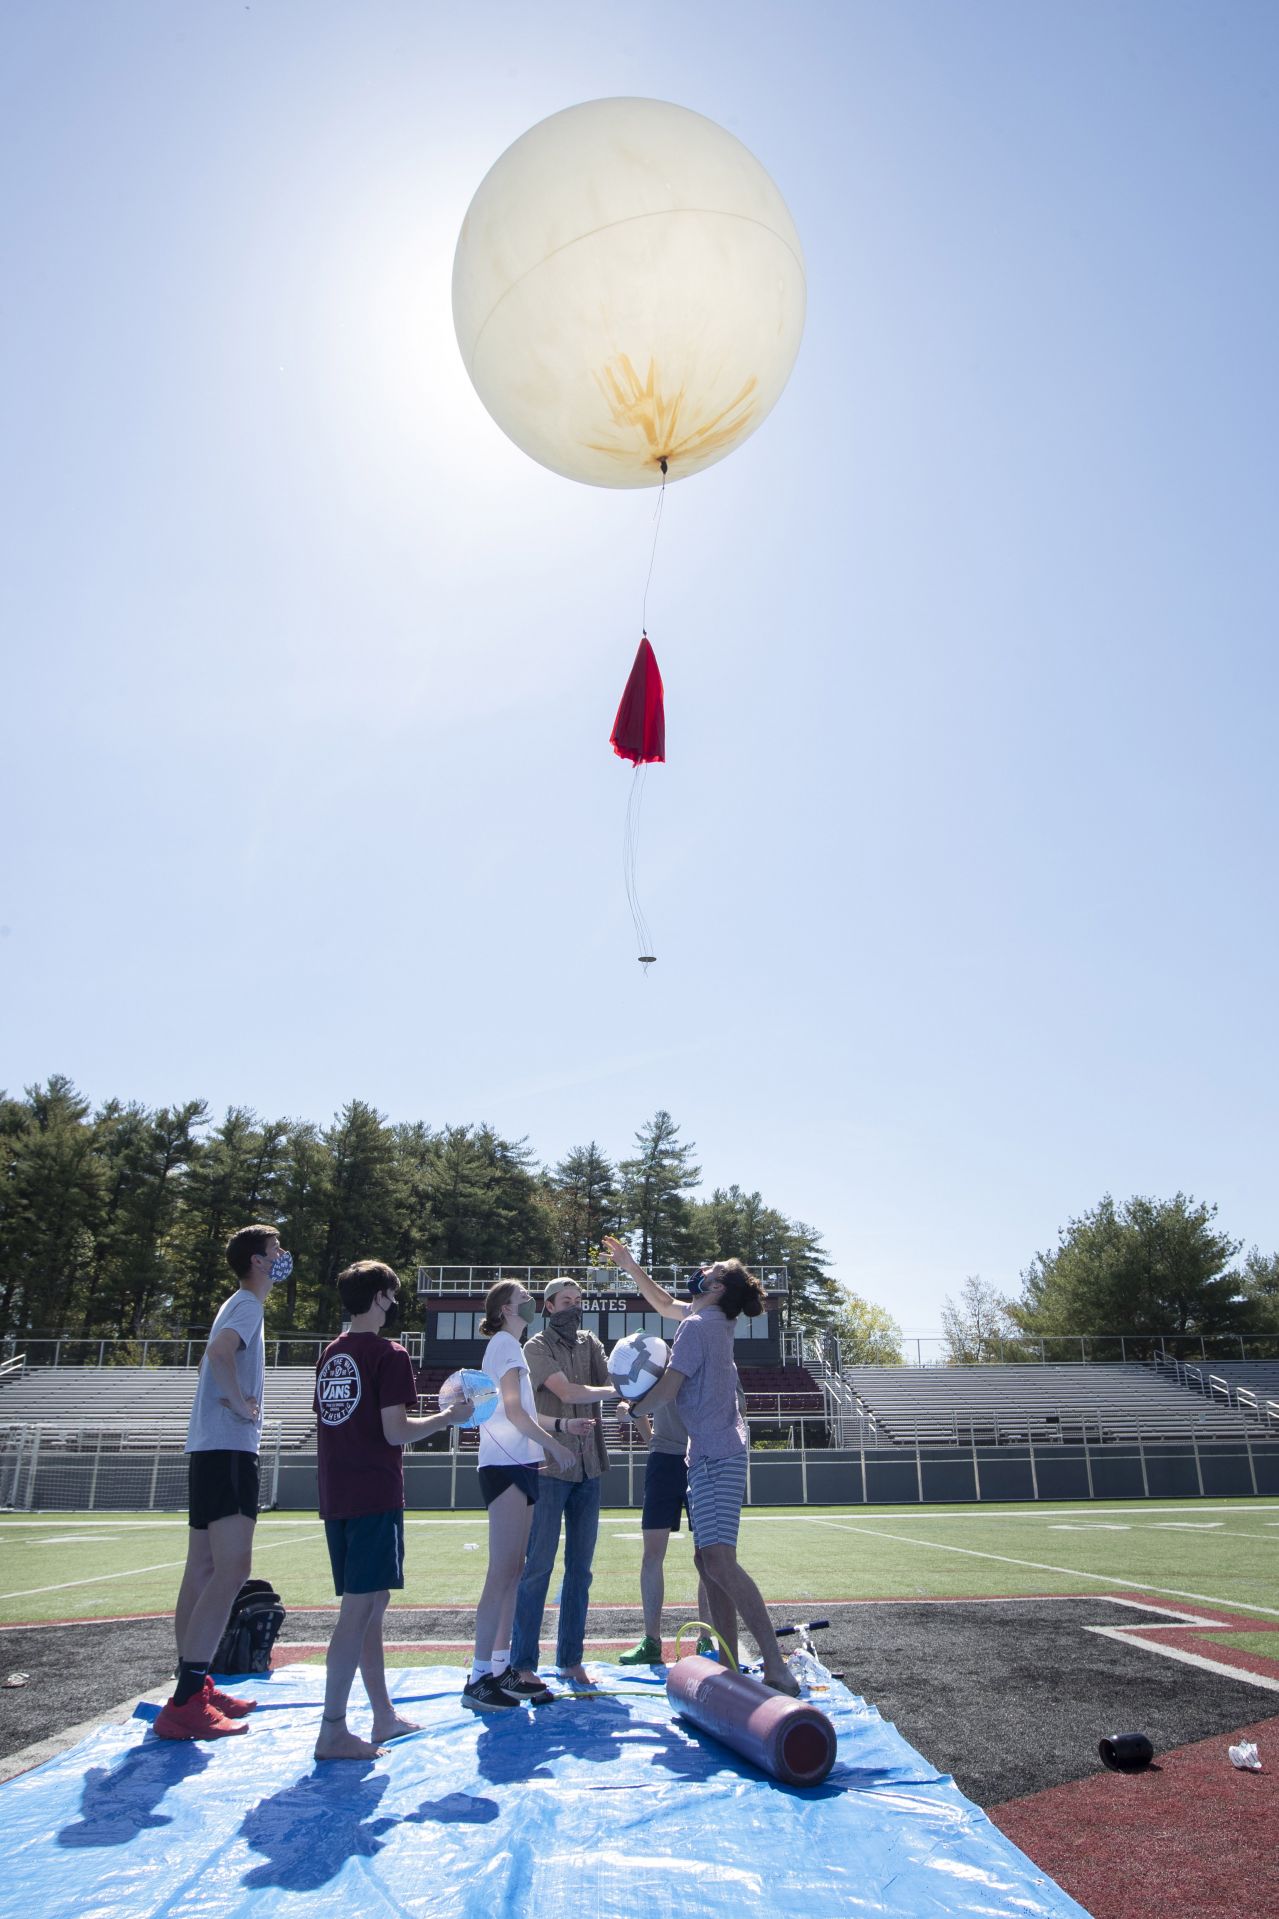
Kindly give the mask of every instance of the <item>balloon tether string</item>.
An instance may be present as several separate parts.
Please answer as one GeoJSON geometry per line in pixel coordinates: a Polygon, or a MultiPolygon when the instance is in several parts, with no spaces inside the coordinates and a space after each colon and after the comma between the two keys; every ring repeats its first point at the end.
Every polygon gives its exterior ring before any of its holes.
{"type": "Polygon", "coordinates": [[[664,456],[660,462],[662,480],[657,507],[654,518],[654,531],[648,571],[643,594],[641,624],[643,637],[647,639],[646,624],[647,600],[652,580],[662,516],[666,486],[668,463],[664,456]]]}

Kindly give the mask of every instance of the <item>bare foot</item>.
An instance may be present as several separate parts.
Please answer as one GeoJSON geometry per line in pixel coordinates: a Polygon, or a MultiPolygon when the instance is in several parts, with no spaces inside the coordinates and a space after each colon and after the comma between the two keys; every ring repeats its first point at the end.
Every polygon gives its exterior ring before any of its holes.
{"type": "Polygon", "coordinates": [[[579,1664],[575,1666],[558,1669],[559,1677],[576,1687],[585,1688],[591,1688],[592,1682],[583,1665],[579,1664]]]}
{"type": "Polygon", "coordinates": [[[373,1741],[385,1741],[400,1738],[421,1729],[418,1723],[401,1717],[393,1712],[390,1717],[384,1721],[375,1719],[372,1728],[373,1741]]]}
{"type": "Polygon", "coordinates": [[[762,1674],[762,1683],[769,1688],[791,1697],[797,1698],[802,1696],[802,1689],[798,1681],[788,1667],[784,1665],[772,1670],[765,1668],[762,1674]]]}
{"type": "Polygon", "coordinates": [[[542,1684],[538,1672],[528,1669],[519,1669],[515,1675],[518,1679],[528,1684],[542,1684]]]}
{"type": "Polygon", "coordinates": [[[340,1760],[364,1760],[385,1756],[385,1750],[380,1746],[366,1741],[351,1733],[344,1723],[334,1725],[323,1724],[314,1751],[314,1757],[317,1761],[340,1760]]]}

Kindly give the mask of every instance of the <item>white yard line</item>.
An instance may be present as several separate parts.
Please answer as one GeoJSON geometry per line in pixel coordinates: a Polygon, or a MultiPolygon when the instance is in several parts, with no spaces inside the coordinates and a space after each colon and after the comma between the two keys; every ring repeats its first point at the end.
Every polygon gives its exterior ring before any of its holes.
{"type": "Polygon", "coordinates": [[[800,1522],[859,1535],[882,1538],[928,1550],[957,1554],[1072,1578],[1091,1580],[1103,1585],[1124,1587],[1137,1592],[1157,1593],[1165,1597],[1182,1598],[1231,1610],[1262,1614],[1279,1619],[1279,1609],[1187,1590],[1166,1588],[1151,1582],[1124,1578],[1114,1574],[1086,1572],[1078,1568],[1032,1561],[1008,1555],[917,1539],[865,1526],[847,1524],[800,1515],[800,1522]]]}
{"type": "MultiPolygon", "coordinates": [[[[1170,1506],[1146,1502],[1128,1509],[1101,1501],[1078,1509],[1049,1502],[1010,1511],[981,1506],[953,1512],[943,1508],[897,1509],[862,1506],[830,1509],[830,1519],[855,1518],[863,1513],[882,1510],[882,1516],[896,1523],[920,1520],[927,1522],[986,1520],[1008,1523],[1026,1520],[1043,1522],[1062,1517],[1084,1516],[1104,1525],[1098,1511],[1107,1516],[1138,1515],[1148,1517],[1164,1513],[1224,1513],[1237,1519],[1263,1513],[1279,1514],[1279,1504],[1248,1502],[1246,1510],[1240,1506],[1213,1506],[1190,1500],[1170,1506]]],[[[172,1519],[144,1519],[108,1510],[96,1517],[81,1518],[59,1515],[8,1515],[0,1519],[0,1530],[51,1527],[120,1525],[126,1518],[128,1529],[187,1527],[186,1519],[176,1514],[172,1519]]],[[[405,1525],[433,1527],[482,1527],[486,1522],[485,1512],[478,1510],[469,1515],[430,1516],[407,1511],[405,1525]]],[[[746,1506],[741,1516],[744,1524],[790,1523],[799,1514],[788,1512],[757,1512],[746,1506]]],[[[304,1527],[316,1524],[314,1517],[294,1517],[274,1512],[260,1516],[262,1525],[304,1527]]],[[[639,1511],[637,1507],[601,1513],[601,1525],[634,1524],[639,1511]]],[[[1279,1521],[1266,1521],[1265,1525],[1279,1525],[1279,1521]]]]}
{"type": "Polygon", "coordinates": [[[1092,1625],[1084,1627],[1087,1631],[1116,1640],[1128,1646],[1137,1645],[1157,1655],[1273,1692],[1279,1692],[1279,1679],[1263,1675],[1196,1653],[1162,1643],[1146,1641],[1140,1638],[1141,1628],[1092,1625]]]}
{"type": "Polygon", "coordinates": [[[1201,1617],[1183,1608],[1160,1607],[1152,1602],[1130,1599],[1120,1595],[1109,1595],[1112,1604],[1138,1610],[1151,1611],[1164,1615],[1160,1620],[1143,1622],[1140,1628],[1129,1628],[1124,1630],[1159,1631],[1191,1626],[1221,1629],[1221,1621],[1201,1617]]]}
{"type": "MultiPolygon", "coordinates": [[[[1108,1501],[1098,1501],[1084,1507],[1074,1508],[1048,1502],[1011,1511],[995,1510],[985,1504],[952,1511],[944,1508],[914,1507],[895,1510],[866,1505],[833,1510],[832,1518],[854,1518],[863,1513],[882,1510],[882,1516],[896,1523],[910,1520],[933,1521],[997,1521],[1006,1523],[1027,1520],[1044,1522],[1063,1517],[1088,1517],[1099,1525],[1108,1517],[1139,1515],[1143,1517],[1165,1513],[1224,1513],[1234,1518],[1250,1517],[1254,1513],[1279,1513],[1279,1505],[1248,1502],[1246,1511],[1239,1506],[1211,1506],[1194,1499],[1172,1505],[1159,1505],[1148,1502],[1129,1508],[1113,1506],[1108,1501]]],[[[788,1513],[755,1513],[748,1507],[743,1507],[742,1523],[787,1523],[792,1515],[788,1513]]]]}
{"type": "MultiPolygon", "coordinates": [[[[145,1567],[130,1567],[120,1571],[52,1584],[32,1589],[0,1593],[0,1601],[71,1589],[123,1578],[136,1578],[152,1571],[173,1569],[186,1566],[185,1554],[182,1558],[145,1567]]],[[[254,1545],[254,1559],[264,1552],[298,1544],[294,1539],[254,1545]]],[[[323,1534],[317,1533],[313,1536],[320,1538],[323,1534]]]]}

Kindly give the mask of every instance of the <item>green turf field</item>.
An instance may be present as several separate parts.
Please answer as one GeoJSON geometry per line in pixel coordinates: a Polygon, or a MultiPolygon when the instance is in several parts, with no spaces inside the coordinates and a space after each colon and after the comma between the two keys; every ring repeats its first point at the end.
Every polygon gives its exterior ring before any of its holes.
{"type": "MultiPolygon", "coordinates": [[[[770,1602],[790,1604],[876,1598],[991,1596],[1133,1590],[1256,1613],[1259,1626],[1279,1617],[1279,1502],[1194,1500],[1124,1504],[749,1509],[744,1515],[739,1553],[770,1602]]],[[[65,1515],[0,1513],[0,1624],[162,1613],[172,1606],[185,1553],[186,1525],[182,1515],[111,1513],[65,1515]]],[[[471,1606],[479,1595],[486,1560],[484,1515],[408,1513],[405,1590],[396,1604],[471,1606]]],[[[311,1516],[271,1513],[258,1524],[254,1571],[273,1580],[290,1608],[334,1604],[321,1526],[311,1516]]],[[[636,1604],[641,1543],[637,1513],[609,1511],[602,1519],[592,1598],[596,1604],[636,1604]]],[[[667,1558],[668,1604],[691,1604],[696,1590],[687,1532],[673,1540],[667,1558]]]]}

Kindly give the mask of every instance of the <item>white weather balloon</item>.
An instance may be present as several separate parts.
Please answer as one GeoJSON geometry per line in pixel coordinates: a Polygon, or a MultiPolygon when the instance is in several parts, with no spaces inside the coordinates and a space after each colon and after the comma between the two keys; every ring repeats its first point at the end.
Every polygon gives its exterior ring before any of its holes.
{"type": "Polygon", "coordinates": [[[463,359],[481,400],[502,430],[533,459],[571,479],[615,488],[650,485],[687,476],[721,459],[754,432],[773,407],[792,369],[803,329],[806,291],[802,248],[783,199],[763,167],[736,138],[711,121],[682,107],[649,99],[596,100],[558,113],[530,129],[500,157],[477,189],[463,224],[453,267],[453,313],[463,359]]]}

